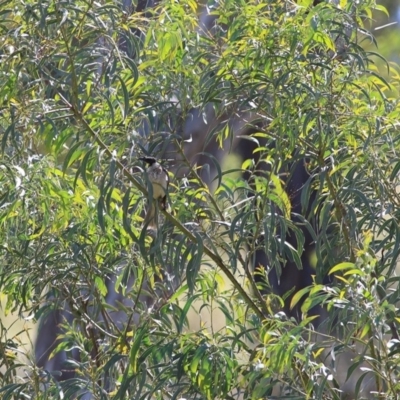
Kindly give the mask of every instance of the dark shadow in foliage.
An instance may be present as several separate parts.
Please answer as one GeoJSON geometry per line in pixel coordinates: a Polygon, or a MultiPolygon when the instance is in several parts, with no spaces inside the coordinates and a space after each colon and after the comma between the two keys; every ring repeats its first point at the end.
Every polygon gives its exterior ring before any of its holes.
{"type": "MultiPolygon", "coordinates": [[[[306,205],[302,205],[303,190],[307,190],[315,177],[311,176],[307,168],[308,161],[307,157],[296,152],[292,157],[294,161],[285,168],[279,171],[280,178],[284,181],[286,193],[291,201],[291,220],[297,228],[299,228],[304,239],[303,250],[300,257],[301,261],[301,269],[297,266],[295,262],[288,259],[281,266],[281,271],[270,267],[271,264],[266,253],[263,249],[269,243],[264,243],[265,237],[254,238],[258,245],[262,242],[263,246],[256,246],[255,263],[254,268],[256,268],[255,279],[263,293],[268,293],[270,287],[273,292],[284,299],[284,311],[288,317],[294,317],[299,321],[301,317],[301,308],[304,298],[291,310],[290,303],[295,293],[313,283],[313,276],[317,275],[315,266],[311,265],[316,248],[316,238],[318,234],[318,221],[313,210],[317,196],[317,190],[312,187],[306,205]]],[[[253,141],[243,139],[237,148],[243,160],[253,159],[258,166],[260,173],[269,171],[267,163],[260,162],[260,152],[254,152],[256,145],[253,141]]],[[[294,232],[289,230],[285,233],[278,230],[278,234],[290,245],[295,249],[298,247],[298,241],[294,232]]],[[[316,327],[326,318],[326,311],[320,306],[316,306],[307,314],[317,316],[315,323],[316,327]]],[[[326,274],[322,273],[324,285],[331,281],[326,274]]],[[[249,180],[249,173],[244,173],[244,179],[249,180]]]]}

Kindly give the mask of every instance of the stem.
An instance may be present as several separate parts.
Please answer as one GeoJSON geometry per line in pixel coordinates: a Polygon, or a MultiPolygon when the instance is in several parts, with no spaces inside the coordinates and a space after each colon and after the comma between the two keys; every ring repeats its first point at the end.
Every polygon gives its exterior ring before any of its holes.
{"type": "MultiPolygon", "coordinates": [[[[209,198],[213,206],[217,212],[221,220],[221,221],[225,221],[223,213],[219,208],[217,203],[214,198],[209,192],[207,186],[198,174],[196,170],[192,167],[178,143],[175,143],[180,155],[184,158],[185,162],[188,167],[190,171],[195,177],[202,187],[206,189],[209,198]]],[[[263,310],[264,315],[268,315],[267,309],[265,306],[265,302],[256,284],[255,284],[253,275],[249,272],[248,264],[243,258],[238,251],[238,256],[239,260],[242,264],[247,278],[248,279],[254,295],[257,299],[263,310]]]]}

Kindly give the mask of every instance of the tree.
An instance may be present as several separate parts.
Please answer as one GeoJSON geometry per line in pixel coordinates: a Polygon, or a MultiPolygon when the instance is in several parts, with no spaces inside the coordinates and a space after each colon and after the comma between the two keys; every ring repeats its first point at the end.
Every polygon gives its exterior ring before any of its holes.
{"type": "Polygon", "coordinates": [[[391,80],[383,79],[373,64],[379,54],[363,51],[362,40],[374,40],[363,24],[373,9],[384,10],[373,2],[342,1],[339,5],[312,2],[222,1],[210,6],[211,26],[200,25],[196,1],[164,1],[143,13],[112,2],[52,1],[22,3],[8,0],[3,5],[0,81],[2,148],[0,223],[2,238],[0,289],[7,297],[7,311],[27,312],[37,320],[56,315],[63,330],[50,353],[67,355],[63,380],[29,362],[29,372],[17,377],[16,340],[2,336],[2,398],[70,398],[90,393],[95,399],[158,398],[224,399],[239,396],[256,399],[274,395],[339,399],[343,385],[322,362],[326,347],[334,355],[345,352],[357,354],[345,374],[350,375],[361,366],[366,368],[352,390],[358,395],[396,398],[399,363],[397,284],[395,272],[399,249],[398,142],[397,135],[399,74],[395,66],[387,64],[391,80]],[[171,167],[170,211],[163,212],[156,236],[143,229],[143,214],[152,193],[137,157],[145,154],[176,160],[171,167]],[[278,280],[289,263],[301,271],[305,259],[315,270],[315,277],[296,294],[290,289],[280,297],[268,290],[270,269],[278,272],[278,280]],[[203,309],[218,309],[226,320],[220,330],[202,328],[189,334],[187,314],[197,300],[203,309]],[[296,163],[305,161],[310,178],[302,185],[299,207],[307,216],[296,215],[286,183],[296,163]],[[234,148],[243,149],[247,142],[253,145],[251,158],[231,160],[227,170],[223,170],[221,153],[234,148]],[[327,314],[316,336],[313,326],[315,305],[327,314]],[[295,306],[303,313],[300,322],[279,312],[285,301],[288,314],[295,306]],[[313,237],[315,252],[304,254],[305,235],[313,237]],[[267,261],[260,269],[253,263],[260,251],[267,261]],[[262,285],[254,278],[253,268],[263,275],[262,285]],[[327,275],[336,279],[329,287],[323,283],[327,275]],[[124,300],[109,305],[111,297],[124,300]],[[196,130],[196,122],[206,131],[196,130]],[[372,378],[373,390],[366,380],[372,378]]]}

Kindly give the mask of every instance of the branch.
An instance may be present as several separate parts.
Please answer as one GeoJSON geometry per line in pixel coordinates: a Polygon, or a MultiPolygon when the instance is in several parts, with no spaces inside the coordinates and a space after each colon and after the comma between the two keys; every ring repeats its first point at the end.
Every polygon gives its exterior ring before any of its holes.
{"type": "MultiPolygon", "coordinates": [[[[115,160],[116,165],[127,179],[131,183],[146,196],[148,196],[147,190],[125,167],[120,161],[116,159],[108,147],[98,135],[91,127],[79,110],[71,104],[59,93],[60,97],[63,101],[71,110],[77,119],[82,124],[85,129],[92,137],[101,149],[111,158],[115,160]]],[[[220,268],[245,301],[258,317],[262,320],[266,319],[267,315],[267,310],[262,311],[253,301],[233,275],[220,256],[205,245],[204,245],[203,250],[206,255],[220,268]]],[[[163,210],[161,210],[167,220],[190,240],[194,243],[197,242],[196,238],[182,223],[167,212],[163,210]]]]}

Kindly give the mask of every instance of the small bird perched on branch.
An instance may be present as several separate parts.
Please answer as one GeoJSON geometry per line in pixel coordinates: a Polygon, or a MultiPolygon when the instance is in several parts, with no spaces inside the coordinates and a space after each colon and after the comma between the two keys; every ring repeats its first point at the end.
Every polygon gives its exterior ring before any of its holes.
{"type": "MultiPolygon", "coordinates": [[[[167,195],[169,183],[169,179],[168,172],[154,157],[149,157],[144,157],[138,158],[143,161],[149,165],[146,171],[148,178],[152,185],[152,195],[153,199],[158,201],[158,203],[163,210],[165,210],[167,206],[167,195]]],[[[149,206],[149,207],[144,220],[145,225],[147,225],[149,229],[157,230],[158,224],[158,210],[157,206],[153,200],[149,206]]]]}

